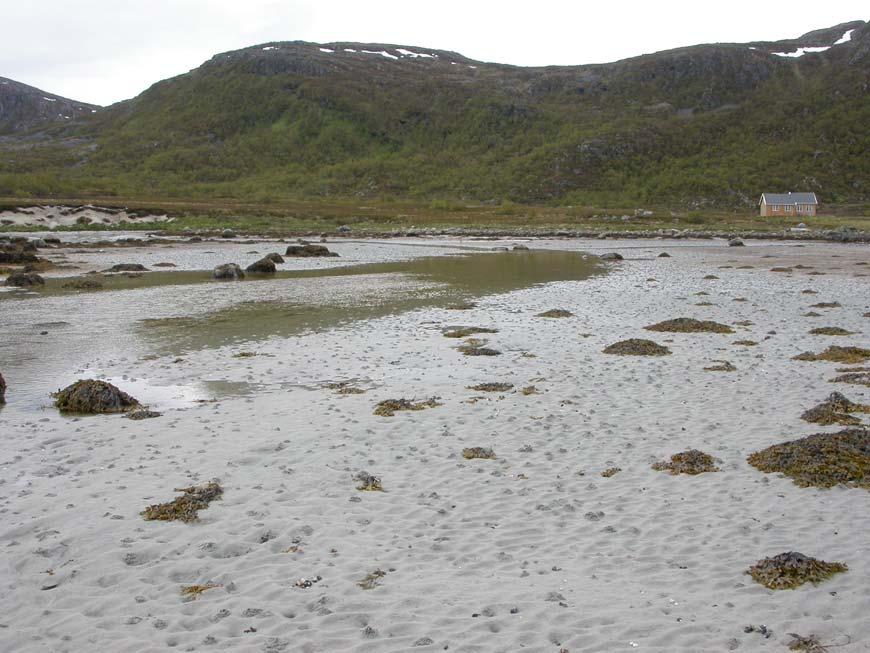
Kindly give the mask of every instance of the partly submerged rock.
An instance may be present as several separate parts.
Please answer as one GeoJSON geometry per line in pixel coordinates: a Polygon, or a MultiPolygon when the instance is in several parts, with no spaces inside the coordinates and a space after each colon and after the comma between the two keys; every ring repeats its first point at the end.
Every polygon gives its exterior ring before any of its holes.
{"type": "Polygon", "coordinates": [[[7,278],[4,283],[5,286],[26,288],[36,286],[41,286],[45,284],[44,278],[37,273],[16,271],[11,273],[7,278]]]}
{"type": "Polygon", "coordinates": [[[174,492],[182,492],[183,496],[177,498],[170,502],[151,505],[140,513],[145,520],[180,521],[187,523],[198,520],[198,511],[207,508],[212,501],[221,497],[223,493],[222,488],[218,482],[213,481],[201,485],[175,489],[174,492]]]}
{"type": "Polygon", "coordinates": [[[857,486],[870,490],[870,428],[853,428],[834,433],[821,433],[774,445],[754,453],[747,458],[749,464],[766,473],[779,472],[789,477],[799,486],[828,488],[840,484],[857,486]]]}
{"type": "Polygon", "coordinates": [[[117,413],[129,411],[140,406],[138,401],[112,384],[104,381],[87,379],[89,380],[80,380],[53,394],[55,406],[62,411],[66,412],[86,414],[117,413]]]}
{"type": "Polygon", "coordinates": [[[656,356],[670,355],[672,353],[670,349],[655,342],[650,340],[632,338],[612,344],[604,348],[603,353],[617,355],[656,356]]]}
{"type": "Polygon", "coordinates": [[[609,253],[605,253],[599,257],[603,260],[607,260],[614,261],[624,260],[624,257],[618,253],[613,252],[609,253]]]}
{"type": "Polygon", "coordinates": [[[277,264],[284,263],[285,261],[283,257],[277,252],[273,252],[266,255],[264,258],[269,260],[277,264]]]}
{"type": "Polygon", "coordinates": [[[663,321],[643,328],[647,330],[661,332],[696,333],[708,332],[713,333],[734,333],[733,329],[726,325],[712,321],[706,321],[683,317],[663,321]]]}
{"type": "Polygon", "coordinates": [[[216,280],[237,280],[244,279],[245,275],[240,266],[234,263],[226,263],[218,266],[214,268],[212,278],[216,280]]]}
{"type": "Polygon", "coordinates": [[[246,272],[265,274],[274,274],[277,269],[274,261],[267,257],[265,257],[246,267],[246,272]]]}
{"type": "Polygon", "coordinates": [[[303,245],[291,245],[286,248],[285,256],[298,257],[335,257],[340,256],[335,252],[333,252],[323,245],[309,244],[303,245]]]}
{"type": "Polygon", "coordinates": [[[732,239],[728,241],[728,246],[731,247],[740,247],[744,246],[744,242],[741,239],[735,238],[732,239]]]}
{"type": "Polygon", "coordinates": [[[120,264],[116,264],[102,272],[108,273],[119,272],[141,272],[148,271],[148,268],[141,264],[133,263],[122,263],[120,264]]]}
{"type": "Polygon", "coordinates": [[[757,582],[772,590],[793,589],[808,582],[815,585],[829,578],[835,574],[848,571],[847,565],[839,562],[830,563],[795,552],[785,552],[772,557],[765,558],[750,567],[746,572],[757,582]]]}

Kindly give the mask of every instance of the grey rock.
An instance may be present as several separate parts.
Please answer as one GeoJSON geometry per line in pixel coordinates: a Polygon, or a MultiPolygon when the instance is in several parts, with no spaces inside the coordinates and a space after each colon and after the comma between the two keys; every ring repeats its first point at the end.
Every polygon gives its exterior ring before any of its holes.
{"type": "Polygon", "coordinates": [[[239,280],[245,278],[245,274],[237,264],[233,263],[229,263],[221,265],[214,268],[212,277],[216,280],[239,280]]]}

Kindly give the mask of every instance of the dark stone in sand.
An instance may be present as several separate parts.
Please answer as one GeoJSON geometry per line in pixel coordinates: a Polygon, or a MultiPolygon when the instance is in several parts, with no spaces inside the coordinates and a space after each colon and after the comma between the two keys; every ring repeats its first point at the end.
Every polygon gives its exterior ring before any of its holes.
{"type": "Polygon", "coordinates": [[[162,415],[160,412],[144,409],[144,408],[131,411],[127,414],[127,418],[133,420],[140,420],[156,418],[162,415]]]}
{"type": "Polygon", "coordinates": [[[245,274],[237,264],[233,263],[228,263],[226,264],[220,265],[214,268],[213,273],[213,279],[218,280],[237,280],[245,278],[245,274]]]}
{"type": "Polygon", "coordinates": [[[264,274],[274,274],[277,268],[274,262],[268,258],[263,258],[248,266],[247,265],[246,271],[248,272],[264,274]]]}
{"type": "Polygon", "coordinates": [[[286,248],[285,256],[300,257],[338,257],[337,253],[331,251],[326,247],[322,245],[308,244],[303,245],[291,245],[286,248]]]}
{"type": "Polygon", "coordinates": [[[670,258],[671,256],[671,255],[665,252],[663,252],[658,255],[659,258],[670,258]]]}
{"type": "Polygon", "coordinates": [[[138,272],[149,271],[144,265],[133,263],[123,263],[114,265],[103,272],[138,272]]]}
{"type": "Polygon", "coordinates": [[[623,260],[623,256],[617,253],[606,253],[601,256],[602,261],[603,260],[623,260]]]}
{"type": "Polygon", "coordinates": [[[5,286],[24,287],[31,287],[37,285],[44,285],[44,279],[39,275],[35,273],[25,272],[14,272],[8,276],[4,283],[5,286]]]}
{"type": "Polygon", "coordinates": [[[110,383],[98,380],[79,380],[54,394],[55,405],[60,411],[87,414],[112,413],[125,412],[140,405],[137,400],[110,383]]]}
{"type": "Polygon", "coordinates": [[[5,394],[7,387],[4,377],[0,373],[0,405],[5,404],[5,394]]]}
{"type": "Polygon", "coordinates": [[[740,247],[744,246],[743,240],[737,239],[733,239],[729,240],[728,245],[730,247],[740,247]]]}
{"type": "Polygon", "coordinates": [[[284,259],[279,253],[275,252],[267,254],[264,258],[269,260],[276,264],[285,263],[284,259]]]}

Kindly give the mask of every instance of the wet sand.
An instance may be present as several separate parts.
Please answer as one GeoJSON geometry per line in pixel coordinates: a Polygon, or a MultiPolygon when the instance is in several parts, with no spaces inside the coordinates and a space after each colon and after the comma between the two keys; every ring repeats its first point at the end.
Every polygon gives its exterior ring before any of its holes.
{"type": "MultiPolygon", "coordinates": [[[[382,271],[371,286],[354,276],[317,276],[313,294],[365,304],[407,292],[401,310],[326,321],[292,332],[235,329],[230,340],[212,337],[226,307],[205,306],[198,322],[180,299],[211,284],[186,285],[170,318],[194,318],[187,326],[169,323],[157,337],[144,334],[151,310],[108,326],[109,338],[94,326],[91,351],[42,361],[51,348],[32,346],[10,366],[6,348],[0,368],[10,386],[0,417],[0,548],[0,634],[12,651],[264,650],[269,651],[615,651],[787,650],[788,633],[812,634],[841,651],[863,651],[870,641],[868,492],[856,488],[807,489],[748,466],[746,455],[771,444],[837,428],[806,424],[799,415],[836,389],[860,403],[870,403],[868,387],[828,383],[838,364],[794,361],[793,355],[837,344],[867,347],[870,300],[867,246],[777,242],[730,249],[723,242],[613,241],[528,241],[531,248],[623,254],[603,275],[485,291],[458,290],[448,281],[382,271]],[[42,390],[102,374],[164,414],[138,423],[119,416],[59,416],[42,390]],[[822,584],[788,591],[768,591],[743,572],[758,559],[791,550],[849,565],[849,570],[822,584]],[[138,511],[176,496],[172,489],[218,478],[225,492],[192,523],[143,521],[138,511]],[[691,477],[653,471],[650,464],[692,447],[717,457],[720,471],[691,477]],[[681,315],[733,325],[735,334],[652,334],[644,326],[681,315]],[[442,330],[454,326],[496,327],[497,333],[476,335],[501,356],[463,357],[442,330]],[[608,356],[603,347],[627,338],[649,338],[673,350],[664,357],[608,356]],[[439,406],[383,418],[372,413],[381,400],[435,398],[439,406]],[[385,492],[359,492],[353,475],[363,470],[380,477],[385,492]],[[840,326],[856,334],[837,337],[809,335],[817,326],[840,326]],[[513,383],[512,390],[490,393],[467,389],[483,382],[513,383]],[[462,458],[467,447],[493,448],[495,460],[462,458]],[[216,585],[191,601],[180,590],[196,583],[216,585]],[[324,386],[347,381],[366,393],[344,395],[324,386]],[[478,302],[471,311],[446,308],[454,296],[478,302]],[[732,362],[735,372],[704,371],[717,359],[732,362]],[[561,320],[535,317],[556,307],[574,314],[561,320]],[[24,396],[16,396],[16,381],[36,369],[24,396]],[[769,627],[772,637],[744,630],[750,625],[769,627]],[[840,308],[810,308],[812,304],[837,301],[840,308]],[[368,576],[377,586],[367,590],[357,584],[368,576]],[[438,297],[413,305],[420,293],[438,297]]],[[[160,293],[160,284],[147,288],[0,301],[4,327],[66,321],[73,330],[85,319],[74,306],[103,311],[115,293],[160,293]]],[[[389,245],[360,243],[355,257],[362,263],[389,263],[389,245]]],[[[139,252],[114,251],[86,266],[135,260],[139,252]]],[[[444,242],[450,252],[512,243],[444,242]]],[[[172,249],[152,248],[149,255],[171,260],[172,249]]],[[[246,285],[292,283],[292,277],[246,285]]],[[[264,299],[257,289],[248,307],[264,299]]],[[[215,293],[237,292],[221,283],[215,293]]]]}

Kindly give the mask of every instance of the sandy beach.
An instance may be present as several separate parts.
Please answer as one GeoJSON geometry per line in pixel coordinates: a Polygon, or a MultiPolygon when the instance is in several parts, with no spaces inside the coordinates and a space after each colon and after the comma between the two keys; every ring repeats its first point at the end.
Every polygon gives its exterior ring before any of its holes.
{"type": "MultiPolygon", "coordinates": [[[[510,247],[517,241],[407,240],[329,243],[339,259],[286,261],[281,270],[324,274],[227,284],[168,277],[165,284],[147,286],[149,271],[123,288],[75,294],[52,289],[0,292],[0,370],[9,385],[0,418],[0,650],[7,651],[528,651],[787,651],[794,632],[845,653],[870,651],[870,493],[861,487],[801,488],[790,479],[749,466],[747,455],[776,443],[844,428],[806,423],[799,416],[837,390],[857,403],[870,404],[868,386],[830,382],[842,364],[793,360],[794,355],[835,345],[870,347],[870,252],[866,245],[754,241],[734,248],[721,241],[525,240],[532,252],[588,252],[589,277],[522,285],[506,290],[464,289],[476,306],[453,311],[449,282],[379,268],[362,276],[328,276],[337,266],[389,264],[510,247]],[[118,415],[70,416],[52,407],[50,393],[81,378],[105,378],[163,415],[137,422],[118,415]],[[848,564],[848,572],[792,590],[768,590],[745,573],[756,560],[790,551],[848,564]],[[192,523],[145,521],[140,511],[179,496],[173,489],[218,480],[224,491],[192,523]],[[651,465],[689,448],[711,453],[720,471],[691,476],[655,471],[651,465]],[[733,327],[731,333],[653,333],[643,327],[678,316],[710,320],[733,327]],[[464,356],[443,332],[452,327],[486,327],[498,332],[472,335],[498,356],[464,356]],[[629,338],[647,338],[671,350],[667,356],[616,356],[603,353],[604,347],[629,338]],[[378,403],[391,398],[438,404],[388,417],[373,414],[378,403]],[[338,311],[306,322],[285,307],[290,300],[306,307],[329,301],[338,311]],[[358,491],[360,471],[379,477],[384,491],[358,491]],[[463,448],[492,448],[495,459],[465,459],[463,448]],[[851,331],[847,336],[811,335],[810,329],[831,326],[851,331]],[[496,381],[512,387],[491,393],[469,387],[496,381]],[[552,308],[571,312],[564,318],[538,317],[552,308]],[[596,255],[619,252],[625,260],[599,261],[596,255]],[[726,360],[734,371],[709,371],[726,360]],[[211,586],[186,596],[182,587],[211,586]]],[[[287,244],[182,243],[101,251],[66,246],[52,254],[68,267],[45,275],[50,282],[122,262],[171,263],[180,276],[230,260],[248,263],[287,244]]],[[[488,252],[520,263],[525,252],[488,252]]]]}

